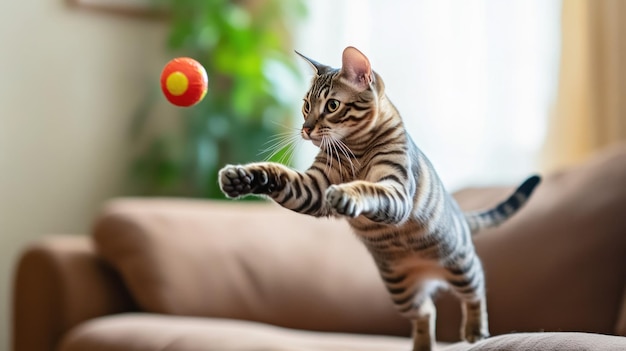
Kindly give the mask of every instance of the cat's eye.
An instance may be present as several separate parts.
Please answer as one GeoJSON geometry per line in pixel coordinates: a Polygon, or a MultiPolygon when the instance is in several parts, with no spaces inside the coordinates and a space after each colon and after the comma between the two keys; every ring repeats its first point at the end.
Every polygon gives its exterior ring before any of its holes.
{"type": "Polygon", "coordinates": [[[326,109],[330,112],[334,112],[340,107],[340,103],[338,100],[334,99],[329,99],[326,105],[326,109]]]}
{"type": "Polygon", "coordinates": [[[307,114],[310,112],[310,105],[309,101],[305,99],[304,102],[303,107],[303,111],[306,115],[307,114]]]}

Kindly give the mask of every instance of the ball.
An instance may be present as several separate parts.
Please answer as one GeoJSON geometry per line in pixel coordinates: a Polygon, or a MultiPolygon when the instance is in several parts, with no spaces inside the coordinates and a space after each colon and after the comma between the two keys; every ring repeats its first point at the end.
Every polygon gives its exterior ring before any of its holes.
{"type": "Polygon", "coordinates": [[[168,101],[176,106],[187,107],[195,105],[203,99],[207,92],[208,86],[208,79],[206,71],[202,65],[197,61],[188,57],[181,57],[173,59],[167,63],[163,69],[161,76],[161,87],[164,94],[168,101]]]}

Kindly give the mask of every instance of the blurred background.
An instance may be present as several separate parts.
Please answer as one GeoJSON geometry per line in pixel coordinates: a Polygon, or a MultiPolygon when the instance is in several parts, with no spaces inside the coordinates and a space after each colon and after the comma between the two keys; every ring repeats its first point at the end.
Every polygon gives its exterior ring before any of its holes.
{"type": "MultiPolygon", "coordinates": [[[[177,1],[37,0],[25,2],[0,2],[0,261],[0,350],[9,350],[12,274],[20,249],[37,238],[54,233],[87,234],[94,215],[106,200],[121,196],[176,196],[220,199],[215,174],[224,163],[259,161],[272,155],[262,152],[275,135],[295,132],[301,122],[300,103],[312,73],[306,64],[296,59],[293,49],[330,66],[340,66],[342,48],[352,44],[365,53],[386,82],[387,93],[400,110],[417,144],[431,159],[450,191],[473,185],[514,184],[533,172],[547,172],[576,164],[598,150],[626,139],[626,41],[626,3],[619,0],[430,0],[408,1],[357,0],[183,0],[177,1]],[[158,83],[161,68],[171,58],[182,55],[197,58],[207,69],[210,81],[207,99],[191,109],[171,107],[161,95],[158,83]]],[[[270,157],[304,170],[316,152],[313,146],[300,143],[290,161],[285,149],[270,157]]]]}

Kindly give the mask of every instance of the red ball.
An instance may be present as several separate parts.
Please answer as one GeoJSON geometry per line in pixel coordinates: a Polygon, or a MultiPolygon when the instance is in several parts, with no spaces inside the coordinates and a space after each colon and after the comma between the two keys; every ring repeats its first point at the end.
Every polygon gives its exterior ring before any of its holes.
{"type": "Polygon", "coordinates": [[[208,85],[208,79],[206,71],[202,65],[194,59],[186,57],[180,57],[173,59],[167,63],[163,69],[160,80],[162,90],[168,101],[176,106],[187,107],[194,105],[202,100],[207,93],[208,85]]]}

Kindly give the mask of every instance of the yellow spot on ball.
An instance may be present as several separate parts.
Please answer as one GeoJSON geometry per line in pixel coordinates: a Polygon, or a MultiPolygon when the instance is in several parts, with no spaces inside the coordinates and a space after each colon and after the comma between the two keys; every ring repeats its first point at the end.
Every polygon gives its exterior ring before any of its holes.
{"type": "Polygon", "coordinates": [[[167,78],[166,83],[167,89],[172,95],[177,96],[183,95],[187,90],[189,85],[189,81],[186,75],[179,71],[177,71],[170,74],[167,78]]]}

